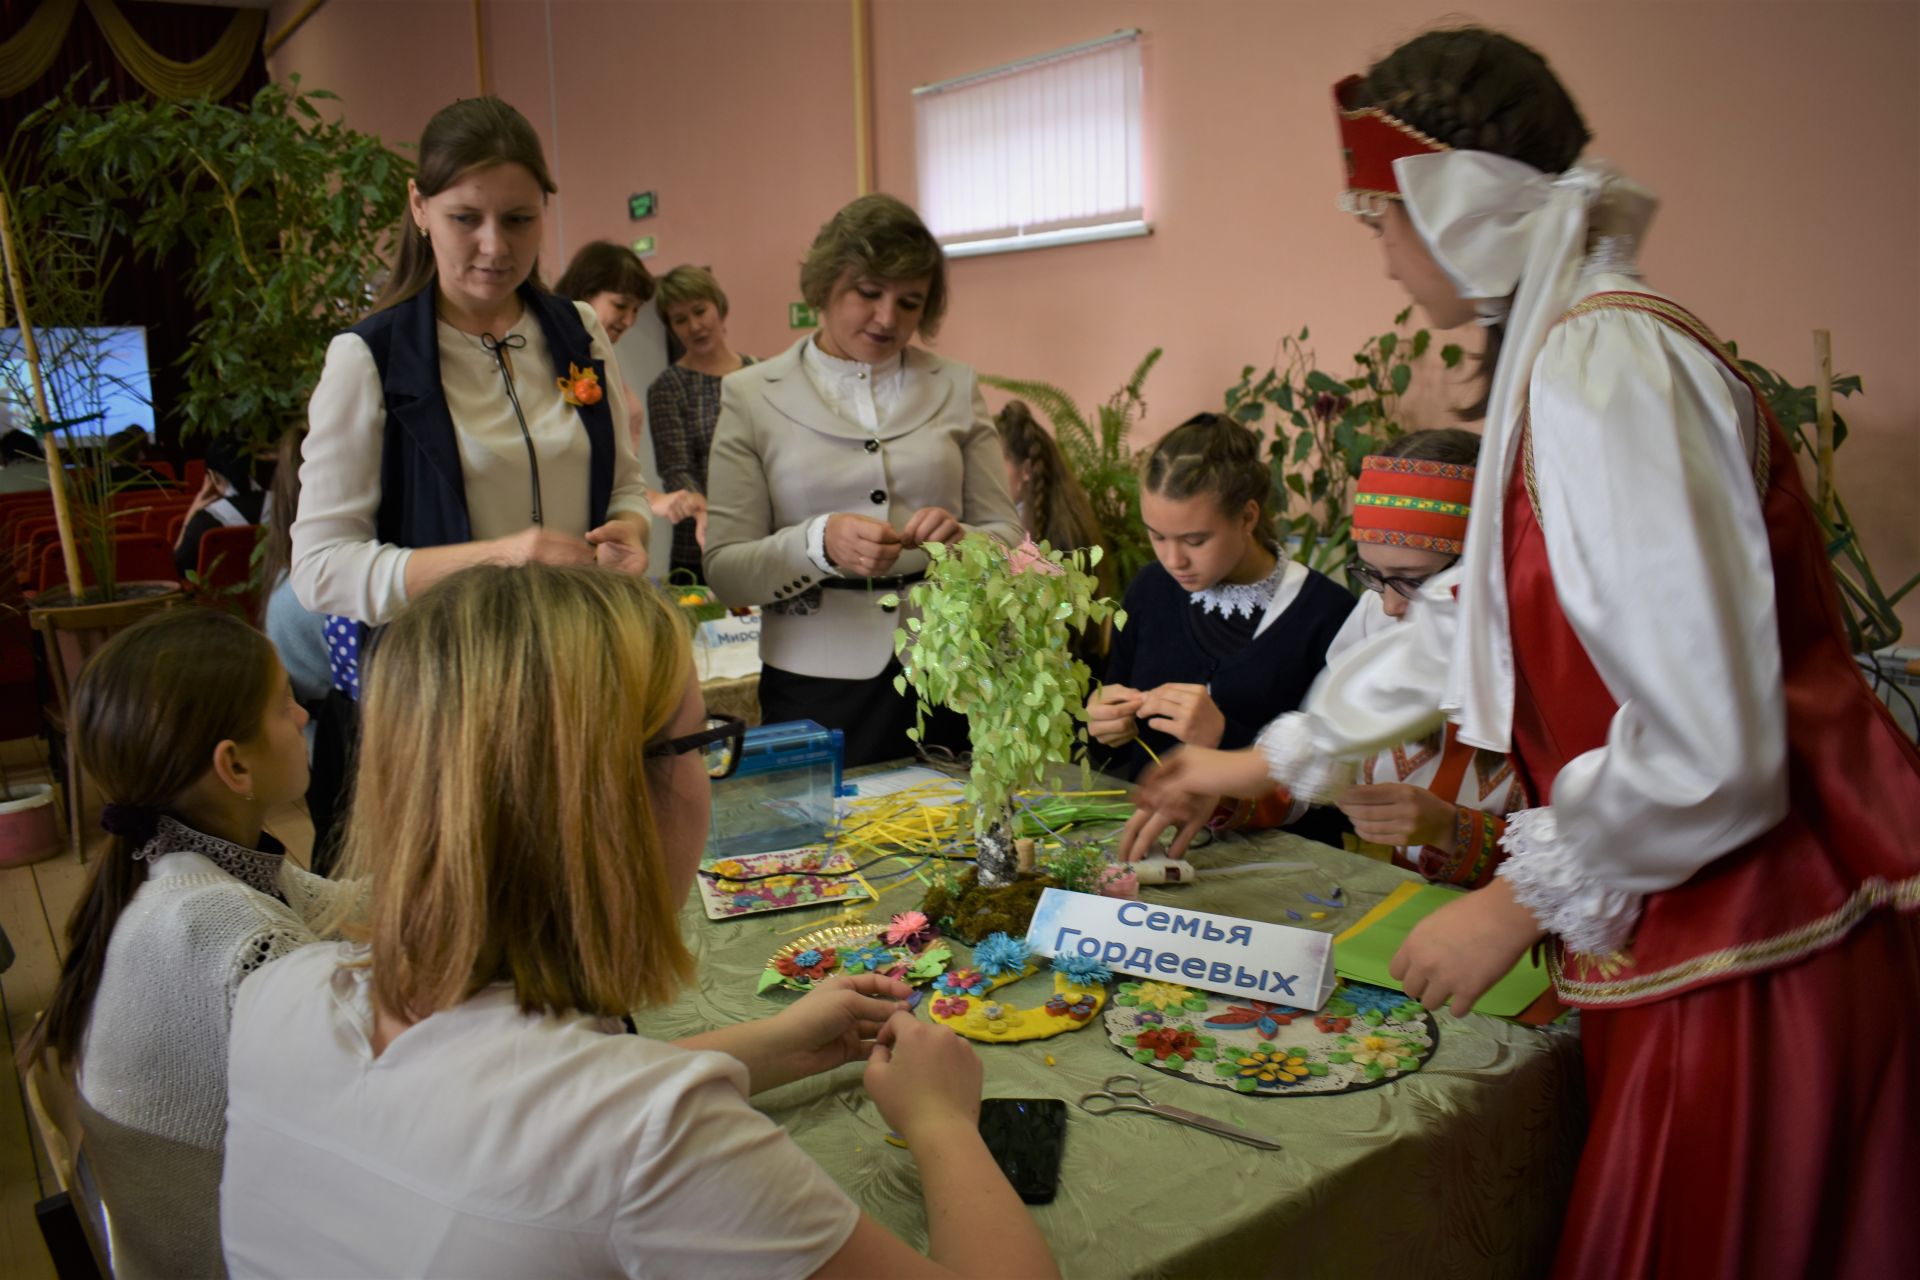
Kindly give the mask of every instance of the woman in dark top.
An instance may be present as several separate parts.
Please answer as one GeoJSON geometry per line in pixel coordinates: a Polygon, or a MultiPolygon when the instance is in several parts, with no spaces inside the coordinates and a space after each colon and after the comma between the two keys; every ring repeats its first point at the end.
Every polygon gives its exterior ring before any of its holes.
{"type": "MultiPolygon", "coordinates": [[[[655,302],[657,313],[686,353],[661,373],[648,390],[647,408],[652,424],[657,467],[665,486],[703,498],[707,490],[708,458],[720,408],[720,379],[754,361],[733,351],[727,334],[728,299],[713,274],[703,267],[682,264],[659,281],[655,302]]],[[[702,561],[705,539],[705,509],[703,500],[697,517],[675,522],[671,567],[703,582],[702,561]]]]}
{"type": "Polygon", "coordinates": [[[263,524],[269,515],[270,495],[257,480],[255,461],[242,447],[218,440],[209,446],[205,456],[206,470],[202,486],[189,509],[173,551],[174,560],[182,576],[197,569],[201,538],[211,529],[226,526],[263,524]]]}
{"type": "Polygon", "coordinates": [[[1088,700],[1089,731],[1117,754],[1109,767],[1129,777],[1179,743],[1231,748],[1248,744],[1269,719],[1298,705],[1323,666],[1328,646],[1354,607],[1353,595],[1332,580],[1280,555],[1268,508],[1271,480],[1254,434],[1229,418],[1202,413],[1165,436],[1153,450],[1143,474],[1141,510],[1158,561],[1138,573],[1124,596],[1127,625],[1115,632],[1105,683],[1088,700]]]}

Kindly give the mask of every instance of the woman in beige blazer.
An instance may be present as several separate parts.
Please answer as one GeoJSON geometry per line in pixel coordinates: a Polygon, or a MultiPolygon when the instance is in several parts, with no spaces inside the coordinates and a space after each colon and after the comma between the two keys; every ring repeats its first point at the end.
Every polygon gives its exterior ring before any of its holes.
{"type": "Polygon", "coordinates": [[[1007,488],[1001,447],[972,369],[909,344],[916,334],[933,335],[948,301],[944,254],[913,210],[892,196],[874,195],[852,201],[822,228],[801,269],[802,296],[821,313],[820,329],[781,355],[726,377],[709,464],[709,524],[704,566],[709,585],[730,605],[764,605],[760,705],[767,723],[806,718],[843,731],[848,766],[911,754],[912,702],[894,690],[893,634],[903,614],[880,601],[922,577],[929,559],[923,547],[980,529],[1013,543],[1021,538],[1020,520],[1007,488]]]}

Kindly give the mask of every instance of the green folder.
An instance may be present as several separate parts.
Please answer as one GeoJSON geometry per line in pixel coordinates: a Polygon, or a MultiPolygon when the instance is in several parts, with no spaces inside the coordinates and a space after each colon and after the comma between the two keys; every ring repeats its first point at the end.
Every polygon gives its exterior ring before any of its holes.
{"type": "MultiPolygon", "coordinates": [[[[1464,893],[1460,889],[1407,881],[1348,929],[1334,938],[1335,971],[1342,977],[1402,992],[1404,987],[1390,976],[1389,964],[1415,924],[1464,893]]],[[[1510,972],[1491,987],[1473,1006],[1474,1011],[1504,1018],[1517,1017],[1550,988],[1551,980],[1545,966],[1535,962],[1531,950],[1510,972]]]]}

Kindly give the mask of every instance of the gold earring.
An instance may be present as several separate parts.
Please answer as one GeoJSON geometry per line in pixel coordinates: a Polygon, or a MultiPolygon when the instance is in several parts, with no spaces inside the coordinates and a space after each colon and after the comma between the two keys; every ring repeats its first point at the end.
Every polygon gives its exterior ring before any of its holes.
{"type": "Polygon", "coordinates": [[[418,225],[418,233],[421,239],[426,239],[428,236],[428,228],[424,225],[418,225]]]}

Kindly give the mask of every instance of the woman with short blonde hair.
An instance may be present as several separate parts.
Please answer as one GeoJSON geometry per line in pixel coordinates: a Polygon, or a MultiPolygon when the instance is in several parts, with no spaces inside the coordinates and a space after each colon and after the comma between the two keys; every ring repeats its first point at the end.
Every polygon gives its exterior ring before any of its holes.
{"type": "MultiPolygon", "coordinates": [[[[893,599],[925,574],[928,546],[982,531],[1016,545],[1024,535],[1007,484],[1002,448],[973,370],[911,344],[936,332],[949,304],[945,257],[938,241],[909,206],[889,195],[869,195],[849,203],[823,225],[800,268],[801,293],[820,314],[820,328],[784,353],[725,380],[710,461],[710,528],[703,567],[716,592],[731,605],[764,605],[760,710],[765,721],[809,720],[843,731],[848,765],[906,756],[914,751],[912,702],[895,689],[894,631],[903,619],[893,599]]],[[[930,729],[940,745],[962,745],[958,721],[936,718],[930,729]]]]}
{"type": "Polygon", "coordinates": [[[632,1032],[626,1013],[668,1001],[694,968],[676,925],[706,842],[710,777],[731,771],[743,726],[705,716],[684,627],[657,589],[625,575],[532,565],[468,569],[429,589],[389,626],[371,659],[357,789],[346,841],[347,874],[365,876],[369,899],[345,924],[349,943],[306,948],[242,988],[234,1010],[221,1217],[228,1269],[235,1275],[896,1275],[925,1262],[857,1207],[779,1127],[749,1104],[748,1095],[859,1060],[879,1111],[921,1157],[933,1261],[970,1275],[1048,1273],[1047,1247],[977,1134],[980,1062],[966,1042],[905,1012],[906,984],[877,974],[828,980],[775,1016],[667,1044],[632,1032]]]}

